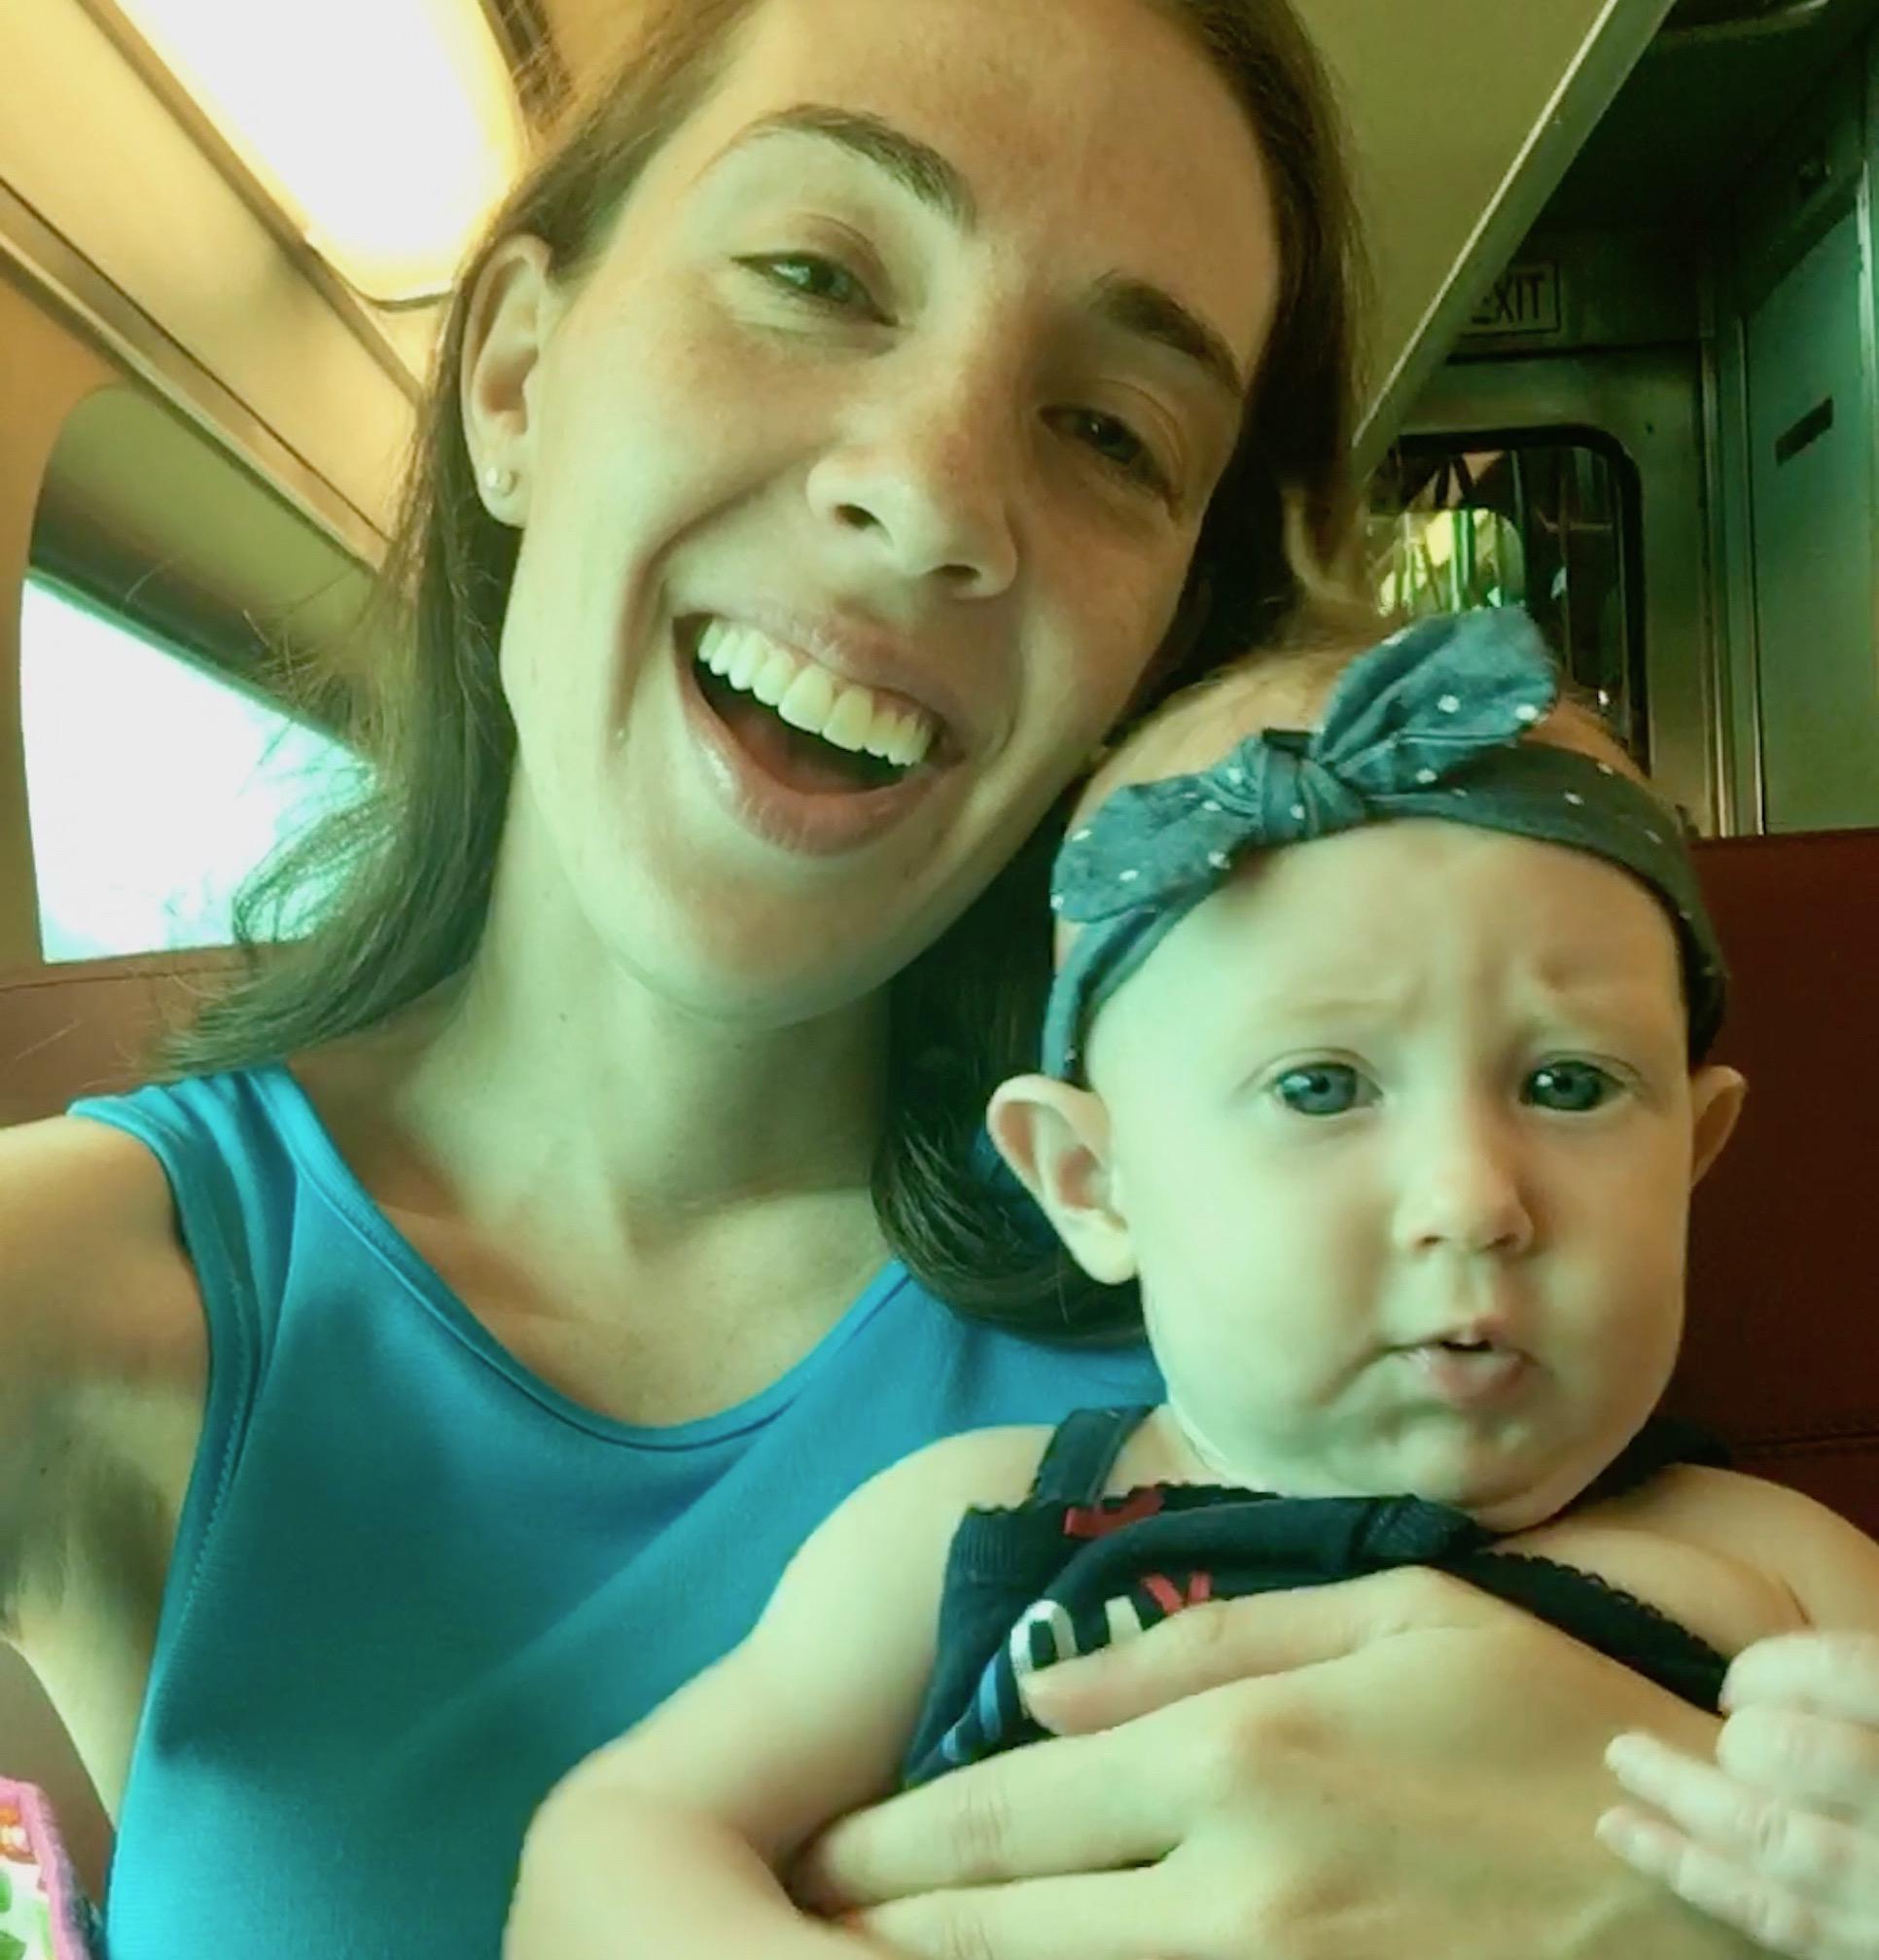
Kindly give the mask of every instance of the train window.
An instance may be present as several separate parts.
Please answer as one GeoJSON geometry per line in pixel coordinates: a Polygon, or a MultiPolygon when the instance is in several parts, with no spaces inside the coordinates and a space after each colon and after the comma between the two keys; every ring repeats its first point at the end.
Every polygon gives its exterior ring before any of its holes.
{"type": "Polygon", "coordinates": [[[1637,469],[1618,445],[1595,430],[1545,430],[1409,438],[1391,454],[1374,486],[1369,550],[1373,587],[1385,608],[1413,616],[1475,605],[1521,605],[1530,613],[1575,681],[1590,692],[1640,761],[1647,762],[1637,469]]]}
{"type": "Polygon", "coordinates": [[[349,750],[224,678],[204,663],[108,614],[59,582],[35,574],[25,582],[21,622],[21,685],[26,784],[44,958],[58,961],[230,944],[233,894],[250,873],[317,808],[354,789],[360,765],[349,750]]]}

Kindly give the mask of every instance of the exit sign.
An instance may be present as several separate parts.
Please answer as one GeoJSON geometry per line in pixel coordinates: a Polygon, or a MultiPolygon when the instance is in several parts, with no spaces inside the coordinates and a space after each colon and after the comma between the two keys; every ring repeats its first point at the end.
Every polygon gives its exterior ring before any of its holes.
{"type": "Polygon", "coordinates": [[[1471,336],[1531,336],[1556,334],[1562,327],[1560,272],[1555,263],[1535,263],[1510,267],[1471,314],[1466,333],[1471,336]]]}

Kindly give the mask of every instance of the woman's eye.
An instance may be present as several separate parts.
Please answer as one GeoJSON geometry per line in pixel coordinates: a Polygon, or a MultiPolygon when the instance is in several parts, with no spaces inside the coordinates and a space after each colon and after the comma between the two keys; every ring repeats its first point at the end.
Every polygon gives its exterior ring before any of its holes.
{"type": "Polygon", "coordinates": [[[1565,1113],[1588,1113],[1602,1106],[1620,1086],[1609,1072],[1595,1064],[1579,1061],[1563,1061],[1546,1065],[1527,1079],[1528,1099],[1541,1107],[1565,1113]]]}
{"type": "Polygon", "coordinates": [[[1125,478],[1168,501],[1174,499],[1174,486],[1147,444],[1124,422],[1101,411],[1081,409],[1060,410],[1057,414],[1059,425],[1125,478]]]}
{"type": "Polygon", "coordinates": [[[879,318],[874,300],[858,278],[838,262],[815,253],[795,253],[747,258],[737,261],[770,284],[793,297],[819,306],[847,311],[861,311],[879,318]]]}
{"type": "Polygon", "coordinates": [[[1309,1117],[1340,1116],[1373,1099],[1373,1088],[1354,1067],[1338,1063],[1319,1063],[1289,1070],[1274,1086],[1274,1091],[1293,1112],[1309,1117]]]}

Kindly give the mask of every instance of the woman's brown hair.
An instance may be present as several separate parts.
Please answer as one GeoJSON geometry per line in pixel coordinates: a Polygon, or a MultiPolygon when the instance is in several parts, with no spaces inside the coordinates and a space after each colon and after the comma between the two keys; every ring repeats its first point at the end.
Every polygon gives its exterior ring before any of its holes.
{"type": "MultiPolygon", "coordinates": [[[[486,916],[514,758],[514,731],[498,680],[497,649],[519,542],[481,503],[457,404],[471,296],[498,241],[522,232],[546,241],[558,278],[573,283],[595,259],[646,164],[709,94],[736,51],[738,27],[762,0],[657,0],[607,85],[570,102],[463,267],[443,327],[392,538],[364,634],[380,655],[357,684],[350,737],[371,766],[363,795],[292,843],[244,892],[236,919],[247,969],[165,1052],[171,1071],[236,1068],[371,1028],[458,975],[476,952],[486,916]],[[278,922],[311,911],[310,929],[274,946],[278,922]]],[[[1349,469],[1361,268],[1340,131],[1324,69],[1289,0],[1146,0],[1192,35],[1241,102],[1261,144],[1274,198],[1284,284],[1237,448],[1208,509],[1174,635],[1153,665],[1138,710],[1235,655],[1294,630],[1327,572],[1348,562],[1357,509],[1349,469]]],[[[1032,1063],[1048,973],[1047,876],[1056,832],[1046,824],[958,922],[892,983],[888,1103],[873,1175],[877,1208],[890,1240],[915,1272],[963,1312],[1048,1336],[1081,1337],[1127,1324],[1132,1304],[1090,1288],[1022,1203],[986,1175],[979,1123],[992,1087],[1032,1063]]]]}

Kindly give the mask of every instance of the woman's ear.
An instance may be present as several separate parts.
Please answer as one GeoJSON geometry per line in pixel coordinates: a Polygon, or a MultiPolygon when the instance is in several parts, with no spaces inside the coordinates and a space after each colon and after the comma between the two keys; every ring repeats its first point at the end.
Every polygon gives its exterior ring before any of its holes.
{"type": "Polygon", "coordinates": [[[469,304],[459,376],[459,405],[467,444],[486,507],[500,521],[519,525],[526,512],[531,472],[536,372],[550,334],[563,306],[551,276],[550,247],[533,235],[519,234],[504,239],[491,254],[478,277],[469,304]]]}
{"type": "Polygon", "coordinates": [[[1733,1069],[1710,1064],[1696,1072],[1691,1081],[1692,1135],[1692,1187],[1701,1180],[1723,1150],[1741,1114],[1748,1088],[1745,1078],[1733,1069]]]}
{"type": "Polygon", "coordinates": [[[1002,1158],[1049,1218],[1063,1243],[1085,1272],[1097,1282],[1116,1285],[1136,1277],[1137,1267],[1112,1158],[1107,1109],[1094,1093],[1042,1075],[1027,1075],[1005,1082],[992,1096],[986,1119],[988,1131],[1002,1158]]]}

